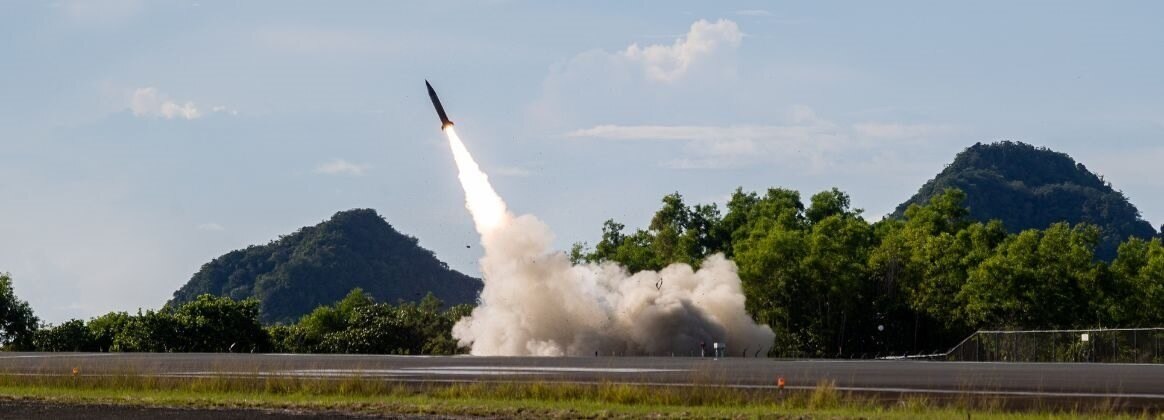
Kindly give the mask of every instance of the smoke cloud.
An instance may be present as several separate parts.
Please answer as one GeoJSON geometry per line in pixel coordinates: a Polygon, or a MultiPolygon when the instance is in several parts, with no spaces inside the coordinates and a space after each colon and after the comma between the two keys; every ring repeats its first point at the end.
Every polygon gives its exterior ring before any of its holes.
{"type": "Polygon", "coordinates": [[[718,254],[707,259],[698,271],[685,264],[673,264],[659,271],[630,272],[615,263],[573,265],[565,253],[551,249],[554,236],[547,225],[531,215],[514,216],[493,188],[451,126],[446,131],[459,172],[459,178],[466,195],[466,208],[471,212],[485,252],[480,262],[485,284],[477,308],[454,326],[452,333],[461,345],[469,346],[473,355],[503,355],[578,356],[596,353],[636,355],[699,354],[701,341],[710,353],[713,342],[726,343],[729,353],[766,351],[775,338],[769,327],[756,324],[744,310],[745,300],[735,264],[718,254]]]}

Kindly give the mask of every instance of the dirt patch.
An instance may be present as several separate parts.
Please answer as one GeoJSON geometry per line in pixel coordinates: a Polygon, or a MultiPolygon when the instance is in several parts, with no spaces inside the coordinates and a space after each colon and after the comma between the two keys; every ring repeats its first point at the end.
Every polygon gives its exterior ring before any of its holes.
{"type": "Polygon", "coordinates": [[[363,414],[335,411],[315,411],[284,409],[205,408],[180,408],[106,404],[78,404],[26,399],[0,399],[0,419],[24,419],[33,420],[42,419],[65,420],[107,419],[142,420],[164,419],[169,420],[229,420],[274,419],[313,420],[320,419],[449,419],[454,417],[421,415],[385,415],[363,414]]]}

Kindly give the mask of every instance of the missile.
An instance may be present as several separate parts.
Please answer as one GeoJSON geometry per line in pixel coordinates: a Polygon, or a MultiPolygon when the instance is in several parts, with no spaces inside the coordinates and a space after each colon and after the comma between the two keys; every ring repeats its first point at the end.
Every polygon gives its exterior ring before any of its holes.
{"type": "Polygon", "coordinates": [[[441,129],[443,130],[448,127],[454,125],[452,121],[449,120],[443,107],[435,91],[429,82],[425,79],[426,86],[431,100],[442,123],[441,129]]]}

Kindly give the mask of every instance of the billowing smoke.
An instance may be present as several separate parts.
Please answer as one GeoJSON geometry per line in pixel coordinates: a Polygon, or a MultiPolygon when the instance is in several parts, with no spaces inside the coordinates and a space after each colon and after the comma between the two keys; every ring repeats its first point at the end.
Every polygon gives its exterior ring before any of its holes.
{"type": "Polygon", "coordinates": [[[775,335],[767,326],[757,325],[744,310],[745,300],[735,264],[718,254],[707,259],[698,271],[685,264],[673,264],[658,272],[646,271],[631,274],[615,263],[573,265],[564,253],[551,249],[553,235],[547,225],[530,215],[515,216],[509,212],[451,126],[445,129],[459,172],[459,179],[465,191],[467,209],[471,212],[485,252],[480,262],[485,281],[478,308],[454,326],[452,334],[475,355],[589,355],[596,352],[634,355],[699,354],[702,341],[710,354],[713,342],[726,343],[729,353],[767,351],[775,335]]]}

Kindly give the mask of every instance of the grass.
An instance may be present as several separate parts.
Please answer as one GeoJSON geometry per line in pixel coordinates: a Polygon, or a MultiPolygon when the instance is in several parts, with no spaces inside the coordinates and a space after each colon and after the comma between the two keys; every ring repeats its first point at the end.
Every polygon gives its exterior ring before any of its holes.
{"type": "Polygon", "coordinates": [[[118,404],[202,408],[253,408],[319,410],[336,410],[372,414],[430,414],[525,418],[838,418],[895,419],[929,418],[942,419],[1030,419],[1094,417],[1127,418],[1152,418],[1153,413],[1121,413],[1113,402],[1070,410],[1046,409],[1008,411],[995,401],[963,398],[940,402],[916,395],[886,400],[840,392],[831,382],[822,382],[809,391],[751,390],[709,386],[647,386],[609,383],[593,384],[540,382],[528,383],[407,383],[357,377],[321,379],[291,377],[219,376],[184,378],[124,374],[98,376],[0,375],[0,398],[41,400],[70,404],[118,404]]]}

